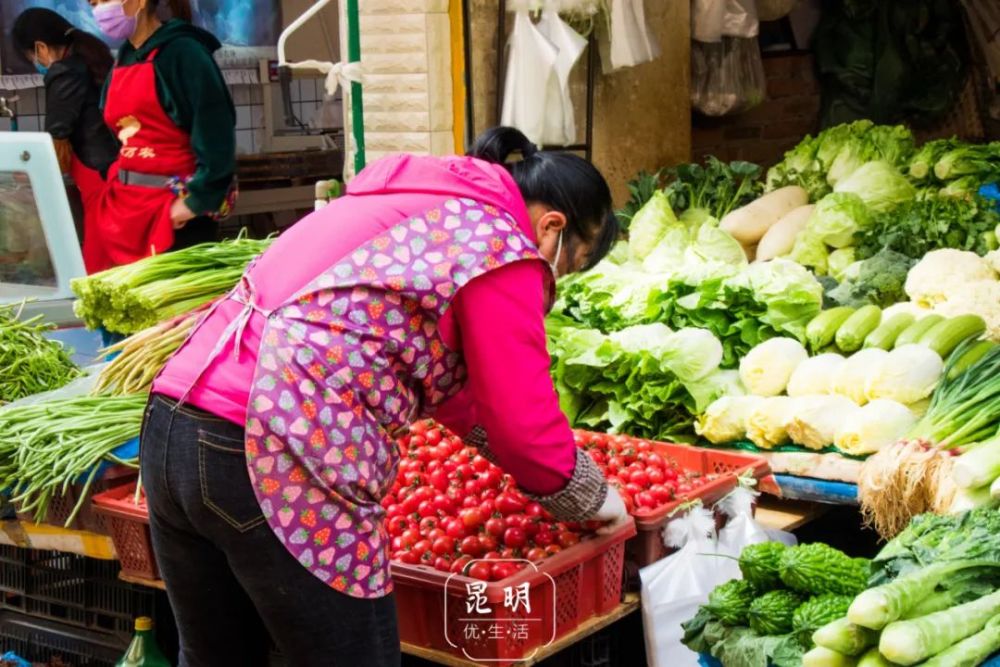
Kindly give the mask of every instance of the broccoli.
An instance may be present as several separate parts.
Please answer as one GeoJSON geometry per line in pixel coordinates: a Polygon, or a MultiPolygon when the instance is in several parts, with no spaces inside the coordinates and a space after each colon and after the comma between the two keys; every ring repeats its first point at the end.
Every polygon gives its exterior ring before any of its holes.
{"type": "Polygon", "coordinates": [[[904,288],[908,272],[914,263],[912,259],[900,253],[890,250],[882,250],[870,258],[859,263],[855,276],[843,282],[827,294],[831,300],[842,306],[858,307],[873,304],[883,308],[906,299],[904,288]]]}

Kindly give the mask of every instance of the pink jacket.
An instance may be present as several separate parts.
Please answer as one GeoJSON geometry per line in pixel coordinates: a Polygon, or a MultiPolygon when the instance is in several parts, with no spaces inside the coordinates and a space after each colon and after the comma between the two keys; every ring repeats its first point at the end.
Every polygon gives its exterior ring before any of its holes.
{"type": "MultiPolygon", "coordinates": [[[[462,436],[475,425],[482,425],[489,435],[490,447],[503,467],[528,491],[544,496],[562,490],[575,468],[575,447],[569,425],[560,410],[550,375],[544,327],[546,300],[544,267],[535,262],[518,262],[483,275],[462,288],[439,325],[446,343],[464,355],[470,378],[462,393],[440,407],[434,417],[462,436]]],[[[511,213],[528,236],[534,237],[526,207],[515,183],[503,167],[468,158],[393,156],[371,165],[352,181],[345,196],[299,222],[282,235],[251,269],[260,308],[268,310],[282,303],[326,269],[375,235],[438,204],[443,197],[466,197],[494,205],[511,213]]],[[[254,313],[243,335],[244,346],[237,358],[230,343],[195,383],[196,378],[230,320],[238,314],[239,304],[227,302],[218,308],[169,362],[154,384],[154,392],[178,399],[194,384],[187,400],[195,406],[243,425],[264,322],[263,316],[254,313]]]]}

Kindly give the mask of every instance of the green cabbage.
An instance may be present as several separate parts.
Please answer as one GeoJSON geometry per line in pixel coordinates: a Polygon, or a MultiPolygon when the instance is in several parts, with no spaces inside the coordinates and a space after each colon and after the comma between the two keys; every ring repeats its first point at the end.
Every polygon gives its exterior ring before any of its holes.
{"type": "Polygon", "coordinates": [[[862,198],[856,194],[848,192],[834,192],[819,201],[807,224],[806,232],[819,237],[822,242],[835,248],[842,248],[852,245],[855,232],[868,226],[871,222],[871,216],[862,198]]]}
{"type": "Polygon", "coordinates": [[[868,207],[878,212],[888,211],[898,205],[913,199],[916,195],[916,190],[904,176],[892,165],[884,161],[873,161],[865,164],[856,170],[848,177],[838,183],[835,188],[836,193],[853,193],[859,196],[868,207]]]}
{"type": "Polygon", "coordinates": [[[657,191],[652,197],[635,215],[632,219],[629,230],[629,246],[630,256],[635,259],[644,259],[657,245],[663,238],[671,227],[675,227],[679,225],[674,213],[666,196],[662,191],[657,191]]]}

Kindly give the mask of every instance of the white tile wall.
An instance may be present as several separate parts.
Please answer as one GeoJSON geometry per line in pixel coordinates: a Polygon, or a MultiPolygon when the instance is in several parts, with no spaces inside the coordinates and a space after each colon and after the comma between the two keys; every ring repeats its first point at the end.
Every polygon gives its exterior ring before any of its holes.
{"type": "MultiPolygon", "coordinates": [[[[237,152],[241,154],[252,154],[258,152],[263,144],[264,126],[264,113],[262,89],[261,85],[233,85],[231,89],[237,117],[236,133],[237,145],[237,152]]],[[[15,104],[20,131],[40,131],[44,130],[45,96],[44,88],[16,91],[0,91],[0,97],[10,98],[16,95],[20,100],[15,104]]],[[[292,83],[291,94],[295,112],[302,122],[307,123],[312,119],[321,105],[325,94],[322,79],[304,79],[292,83]]]]}

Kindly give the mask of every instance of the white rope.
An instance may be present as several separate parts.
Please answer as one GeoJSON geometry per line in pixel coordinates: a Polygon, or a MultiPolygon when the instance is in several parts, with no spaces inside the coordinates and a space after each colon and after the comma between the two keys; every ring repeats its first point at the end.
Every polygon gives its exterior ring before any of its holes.
{"type": "Polygon", "coordinates": [[[286,64],[289,68],[294,69],[318,71],[326,75],[325,88],[327,96],[333,97],[340,86],[347,88],[351,82],[362,83],[364,73],[360,62],[340,62],[334,63],[315,60],[307,60],[299,62],[286,64]]]}

